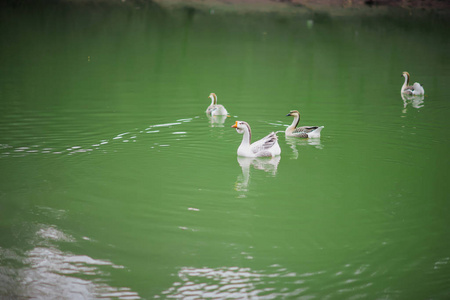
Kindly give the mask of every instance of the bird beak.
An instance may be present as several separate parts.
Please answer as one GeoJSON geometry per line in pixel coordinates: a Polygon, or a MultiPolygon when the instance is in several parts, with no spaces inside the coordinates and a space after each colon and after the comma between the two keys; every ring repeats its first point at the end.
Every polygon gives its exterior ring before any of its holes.
{"type": "Polygon", "coordinates": [[[237,128],[237,121],[235,124],[230,127],[232,128],[237,128]]]}
{"type": "Polygon", "coordinates": [[[285,116],[291,116],[291,114],[289,113],[285,116]]]}

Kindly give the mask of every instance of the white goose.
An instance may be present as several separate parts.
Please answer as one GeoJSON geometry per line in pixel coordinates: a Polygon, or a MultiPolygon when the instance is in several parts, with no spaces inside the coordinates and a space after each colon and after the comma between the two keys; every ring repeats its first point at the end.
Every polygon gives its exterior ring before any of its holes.
{"type": "Polygon", "coordinates": [[[304,138],[318,138],[320,137],[320,133],[324,126],[307,126],[297,127],[300,119],[300,113],[296,110],[292,110],[285,116],[291,116],[295,117],[291,125],[286,129],[285,134],[287,136],[299,137],[304,138]]]}
{"type": "Polygon", "coordinates": [[[206,111],[207,114],[212,116],[223,115],[228,115],[228,113],[224,106],[219,104],[217,104],[217,97],[215,93],[211,93],[209,96],[209,97],[211,100],[211,105],[209,106],[208,107],[206,111]]]}
{"type": "Polygon", "coordinates": [[[243,121],[237,121],[231,127],[236,129],[237,133],[243,134],[243,138],[241,143],[237,151],[238,156],[251,157],[272,157],[278,155],[282,152],[278,143],[278,139],[275,132],[271,133],[265,137],[251,144],[251,131],[250,127],[248,123],[243,121]]]}
{"type": "Polygon", "coordinates": [[[424,90],[421,84],[416,82],[411,86],[409,86],[410,74],[407,72],[403,72],[402,76],[405,78],[404,84],[403,85],[401,89],[401,93],[403,94],[412,95],[424,95],[424,90]]]}

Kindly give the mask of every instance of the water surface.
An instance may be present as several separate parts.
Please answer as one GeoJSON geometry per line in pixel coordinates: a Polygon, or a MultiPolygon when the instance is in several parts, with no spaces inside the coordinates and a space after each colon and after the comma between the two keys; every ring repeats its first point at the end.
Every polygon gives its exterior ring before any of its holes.
{"type": "Polygon", "coordinates": [[[1,11],[0,132],[0,294],[2,298],[73,299],[109,298],[120,299],[182,298],[297,299],[447,299],[450,295],[448,173],[449,104],[446,98],[450,47],[447,21],[435,16],[392,15],[333,17],[318,15],[239,14],[188,10],[165,11],[153,5],[141,7],[71,7],[59,6],[9,8],[1,11]],[[254,140],[274,131],[283,131],[293,120],[285,115],[294,108],[302,113],[302,125],[324,125],[321,139],[311,140],[285,138],[283,133],[278,133],[282,155],[272,159],[248,159],[235,156],[242,137],[229,127],[238,119],[250,123],[254,140]],[[413,80],[425,84],[425,98],[401,99],[402,71],[409,71],[413,80]],[[231,116],[213,123],[205,114],[209,93],[214,91],[231,116]]]}

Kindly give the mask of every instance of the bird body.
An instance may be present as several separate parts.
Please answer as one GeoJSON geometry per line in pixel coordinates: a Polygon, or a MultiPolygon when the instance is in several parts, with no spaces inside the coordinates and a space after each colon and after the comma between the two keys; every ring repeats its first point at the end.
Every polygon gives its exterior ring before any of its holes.
{"type": "Polygon", "coordinates": [[[243,138],[241,143],[237,151],[237,155],[245,157],[271,157],[275,156],[280,155],[281,151],[280,147],[278,143],[278,138],[275,132],[273,132],[261,139],[251,144],[251,129],[248,123],[243,121],[235,121],[237,122],[230,127],[235,128],[238,133],[243,134],[243,138]]]}
{"type": "Polygon", "coordinates": [[[408,72],[403,72],[402,76],[405,78],[404,84],[402,85],[401,92],[402,94],[413,95],[424,95],[425,93],[423,88],[421,84],[416,82],[411,86],[409,85],[410,75],[408,72]]]}
{"type": "Polygon", "coordinates": [[[320,137],[320,133],[324,126],[307,126],[297,127],[300,119],[300,114],[298,111],[294,110],[290,111],[290,113],[286,115],[295,117],[291,125],[286,129],[285,134],[287,136],[297,137],[304,138],[318,138],[320,137]]]}
{"type": "Polygon", "coordinates": [[[211,116],[228,115],[228,113],[224,106],[220,104],[217,104],[217,97],[215,93],[211,93],[209,96],[210,100],[211,98],[211,103],[208,107],[206,111],[207,114],[211,116]]]}

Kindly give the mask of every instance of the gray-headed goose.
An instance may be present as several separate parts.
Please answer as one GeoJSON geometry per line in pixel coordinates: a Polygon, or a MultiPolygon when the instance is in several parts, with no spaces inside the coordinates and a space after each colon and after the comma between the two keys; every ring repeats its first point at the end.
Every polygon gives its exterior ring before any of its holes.
{"type": "Polygon", "coordinates": [[[285,134],[287,136],[299,137],[304,138],[318,138],[320,137],[320,133],[324,126],[307,126],[297,127],[300,119],[300,113],[296,110],[292,110],[285,116],[291,116],[295,117],[291,125],[286,129],[285,134]]]}

